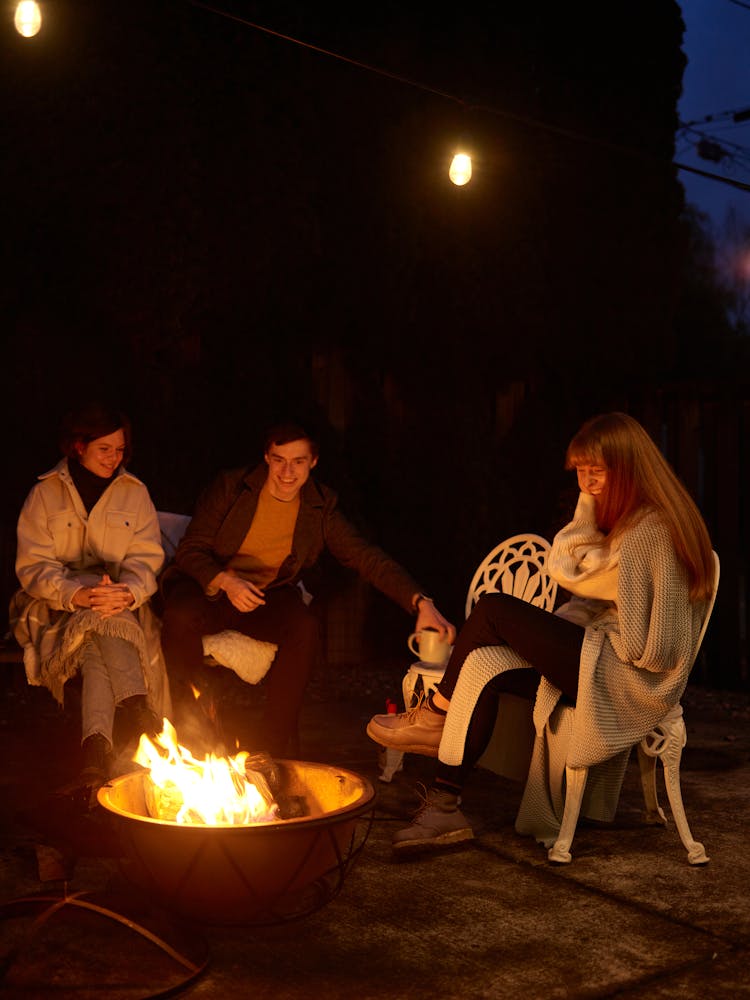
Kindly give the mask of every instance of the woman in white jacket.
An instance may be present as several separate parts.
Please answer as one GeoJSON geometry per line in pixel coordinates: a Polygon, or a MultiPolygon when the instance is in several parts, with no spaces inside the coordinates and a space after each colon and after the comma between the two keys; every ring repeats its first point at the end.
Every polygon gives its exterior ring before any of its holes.
{"type": "Polygon", "coordinates": [[[109,775],[116,707],[123,706],[134,728],[152,733],[161,728],[157,721],[169,708],[169,692],[158,640],[158,629],[147,605],[164,558],[157,515],[146,486],[123,467],[131,451],[130,423],[124,414],[93,403],[64,418],[60,447],[65,457],[32,488],[18,518],[16,571],[21,587],[11,600],[10,625],[23,650],[28,683],[46,686],[60,704],[64,704],[64,683],[80,671],[82,678],[82,731],[83,771],[70,788],[81,789],[89,800],[109,775]]]}
{"type": "Polygon", "coordinates": [[[547,566],[552,577],[573,596],[553,614],[506,594],[487,594],[479,600],[461,631],[437,691],[415,709],[398,715],[372,717],[367,734],[383,745],[440,758],[436,778],[411,826],[395,834],[394,847],[457,842],[474,836],[457,805],[465,779],[488,744],[496,719],[499,694],[509,691],[553,706],[558,696],[577,706],[576,717],[582,720],[573,734],[569,755],[574,767],[608,762],[640,740],[678,702],[683,692],[713,585],[714,565],[709,533],[695,504],[640,423],[624,413],[611,413],[592,418],[576,433],[567,450],[565,467],[576,470],[580,494],[572,521],[555,537],[547,566]],[[487,647],[496,647],[494,657],[468,656],[487,647]]]}

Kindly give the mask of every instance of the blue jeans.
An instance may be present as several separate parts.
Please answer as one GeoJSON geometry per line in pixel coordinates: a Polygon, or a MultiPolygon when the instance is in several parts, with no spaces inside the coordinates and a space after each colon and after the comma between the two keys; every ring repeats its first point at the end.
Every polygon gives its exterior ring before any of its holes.
{"type": "Polygon", "coordinates": [[[89,632],[84,642],[81,671],[83,680],[82,701],[82,740],[96,733],[103,735],[112,746],[114,718],[116,706],[133,695],[145,695],[146,689],[139,653],[133,644],[122,638],[89,632]]]}

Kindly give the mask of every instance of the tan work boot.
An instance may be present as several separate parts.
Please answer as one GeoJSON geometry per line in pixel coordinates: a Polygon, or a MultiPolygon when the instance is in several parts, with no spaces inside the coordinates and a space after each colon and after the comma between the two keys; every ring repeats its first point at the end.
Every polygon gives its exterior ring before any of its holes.
{"type": "Polygon", "coordinates": [[[469,823],[458,808],[458,797],[448,792],[431,788],[423,798],[423,803],[414,816],[410,826],[395,833],[392,842],[393,848],[397,850],[410,847],[454,844],[463,841],[473,839],[474,835],[469,823]]]}
{"type": "Polygon", "coordinates": [[[397,714],[381,714],[373,716],[367,726],[367,733],[370,738],[384,746],[407,752],[418,753],[432,757],[437,757],[445,720],[445,714],[434,711],[425,699],[421,698],[416,706],[403,713],[397,714]]]}

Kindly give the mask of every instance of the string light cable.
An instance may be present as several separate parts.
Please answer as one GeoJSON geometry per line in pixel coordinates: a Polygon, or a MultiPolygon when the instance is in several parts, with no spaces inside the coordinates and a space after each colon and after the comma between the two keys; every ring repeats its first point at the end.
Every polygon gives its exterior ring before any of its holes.
{"type": "MultiPolygon", "coordinates": [[[[664,160],[643,151],[555,125],[545,121],[491,106],[472,103],[452,93],[366,63],[275,30],[200,0],[186,0],[189,5],[287,42],[380,76],[455,103],[470,111],[490,114],[523,124],[577,141],[604,148],[664,167],[664,160]]],[[[750,184],[672,160],[672,165],[681,170],[697,174],[742,190],[750,192],[750,184]]],[[[689,126],[683,125],[681,130],[689,126]]]]}

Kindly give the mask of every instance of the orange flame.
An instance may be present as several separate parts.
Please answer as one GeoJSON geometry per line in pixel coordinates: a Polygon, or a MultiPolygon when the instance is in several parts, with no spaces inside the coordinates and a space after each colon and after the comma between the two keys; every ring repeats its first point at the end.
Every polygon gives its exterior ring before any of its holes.
{"type": "Polygon", "coordinates": [[[245,764],[248,754],[245,750],[231,757],[218,757],[211,753],[201,761],[178,743],[176,729],[164,718],[162,732],[152,741],[143,733],[133,760],[150,771],[149,779],[146,783],[146,796],[149,813],[152,817],[187,824],[222,826],[270,822],[278,818],[278,808],[262,773],[246,772],[245,764]]]}

